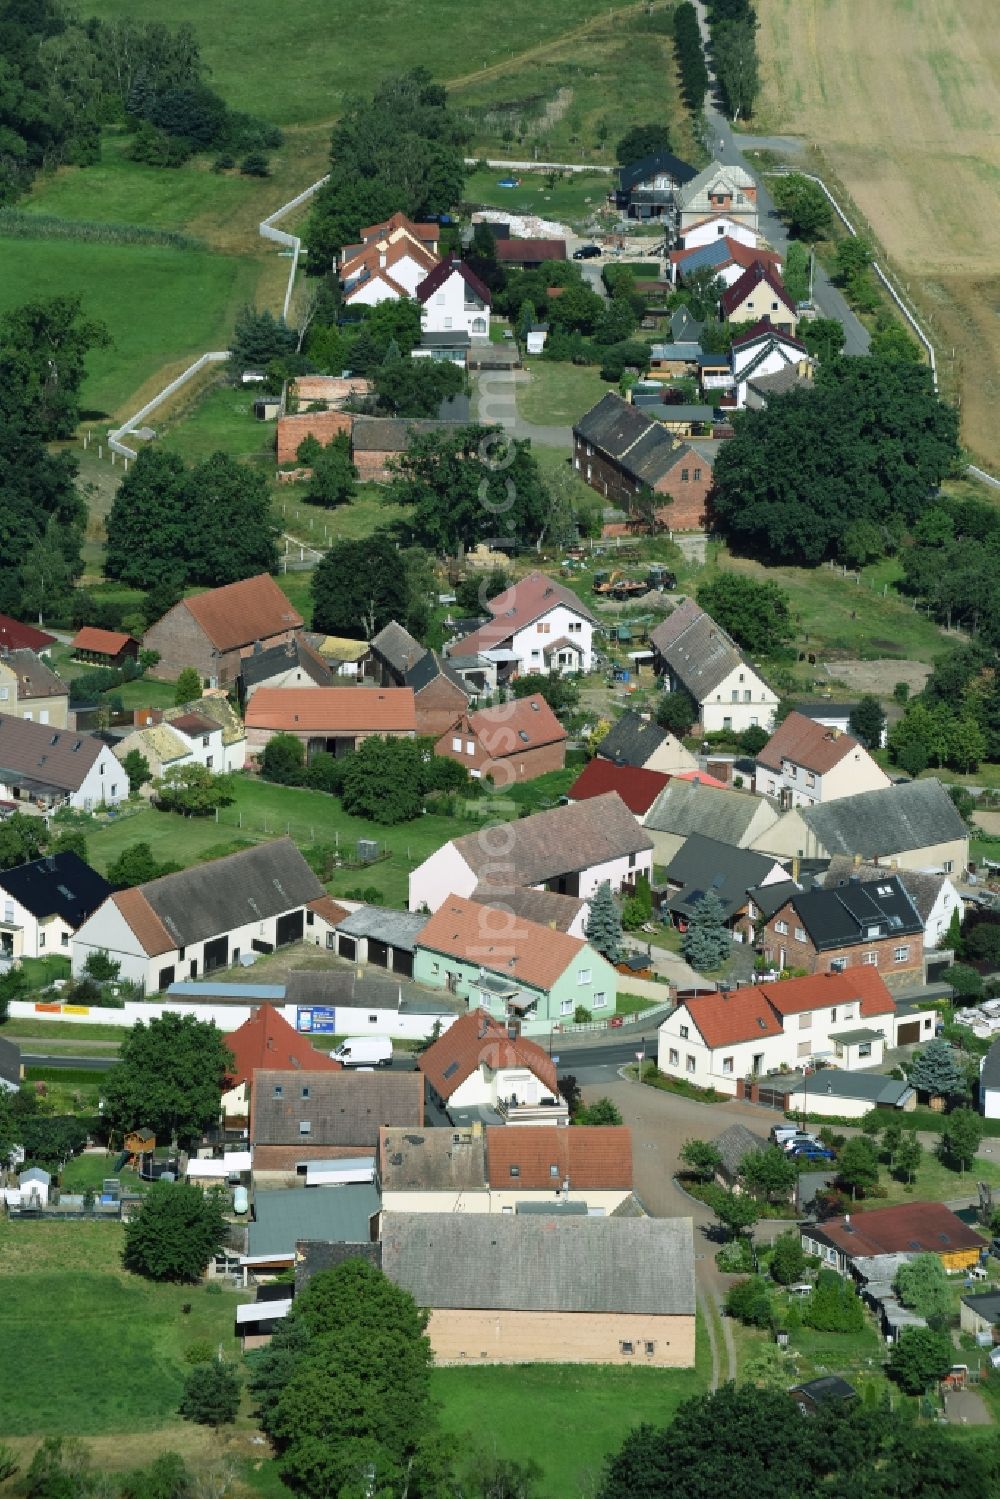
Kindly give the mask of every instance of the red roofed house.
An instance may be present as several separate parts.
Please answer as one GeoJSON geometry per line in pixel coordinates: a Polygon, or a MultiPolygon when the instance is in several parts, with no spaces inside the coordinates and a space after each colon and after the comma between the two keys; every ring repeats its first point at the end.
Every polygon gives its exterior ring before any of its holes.
{"type": "Polygon", "coordinates": [[[731,323],[756,323],[765,318],[780,331],[794,335],[797,327],[797,314],[796,307],[780,279],[771,268],[756,260],[723,295],[720,302],[721,320],[731,323]]]}
{"type": "Polygon", "coordinates": [[[795,806],[811,806],[843,797],[888,787],[892,781],[857,739],[793,711],[783,721],[757,756],[754,789],[758,794],[778,798],[783,809],[795,806]]]}
{"type": "Polygon", "coordinates": [[[257,646],[264,647],[292,639],[304,622],[270,574],[263,574],[183,599],[147,630],[142,645],[159,653],[160,661],[149,670],[152,677],[174,681],[185,666],[195,667],[206,688],[234,686],[240,674],[240,661],[257,646]]]}
{"type": "Polygon", "coordinates": [[[821,1224],[804,1224],[800,1234],[805,1253],[821,1256],[825,1267],[846,1275],[855,1259],[883,1255],[912,1255],[930,1253],[937,1255],[947,1271],[965,1270],[977,1264],[986,1242],[947,1206],[938,1202],[911,1202],[900,1205],[876,1208],[824,1220],[821,1224]]]}
{"type": "Polygon", "coordinates": [[[222,1111],[228,1125],[247,1121],[254,1071],[263,1068],[308,1072],[341,1070],[341,1064],[324,1052],[316,1050],[270,1003],[264,1003],[240,1026],[225,1038],[235,1064],[227,1077],[227,1087],[222,1096],[222,1111]]]}
{"type": "Polygon", "coordinates": [[[7,615],[0,613],[0,652],[25,649],[30,650],[40,655],[47,654],[56,641],[56,637],[32,626],[18,621],[7,615]]]}
{"type": "Polygon", "coordinates": [[[671,778],[669,774],[597,758],[588,763],[567,794],[570,802],[584,801],[614,790],[641,824],[657,797],[671,778]]]}
{"type": "Polygon", "coordinates": [[[745,1079],[762,1077],[783,1067],[794,1070],[808,1067],[817,1056],[846,1071],[874,1067],[883,1060],[885,1046],[894,1044],[897,1014],[896,1003],[876,969],[859,967],[845,972],[822,974],[694,997],[678,1005],[659,1029],[658,1067],[669,1076],[684,1078],[696,1085],[739,1096],[745,1079]]]}
{"type": "Polygon", "coordinates": [[[369,226],[361,230],[361,243],[343,248],[338,268],[338,275],[344,294],[344,302],[373,307],[383,301],[414,297],[419,284],[433,268],[437,260],[437,226],[433,224],[416,224],[398,212],[383,224],[369,226]]]}
{"type": "Polygon", "coordinates": [[[316,687],[308,688],[263,688],[254,693],[246,709],[247,742],[250,754],[259,755],[272,736],[277,733],[294,734],[306,747],[307,759],[321,750],[339,757],[351,753],[370,735],[414,738],[416,733],[416,713],[413,690],[409,688],[316,687]]]}
{"type": "Polygon", "coordinates": [[[421,318],[421,333],[464,332],[472,337],[489,338],[491,295],[489,290],[463,261],[456,259],[440,261],[416,289],[416,296],[422,307],[421,318]]]}
{"type": "Polygon", "coordinates": [[[496,258],[504,266],[535,269],[547,262],[567,260],[566,241],[559,239],[496,239],[496,258]]]}
{"type": "Polygon", "coordinates": [[[434,753],[462,763],[473,778],[487,777],[500,787],[527,780],[564,767],[567,733],[541,694],[536,694],[475,712],[466,712],[436,741],[434,753]]]}
{"type": "Polygon", "coordinates": [[[452,1117],[463,1110],[493,1109],[506,1115],[508,1124],[543,1122],[568,1126],[568,1110],[558,1090],[556,1064],[542,1047],[522,1037],[511,1037],[505,1025],[478,1008],[461,1017],[436,1041],[419,1054],[416,1065],[423,1074],[430,1097],[452,1117]]]}
{"type": "Polygon", "coordinates": [[[79,630],[71,643],[71,649],[76,660],[104,667],[121,668],[127,660],[136,660],[139,652],[139,642],[126,633],[110,631],[85,625],[79,630]]]}
{"type": "MultiPolygon", "coordinates": [[[[710,242],[709,249],[714,251],[714,257],[708,262],[717,279],[721,280],[726,290],[735,283],[756,261],[770,268],[776,276],[780,277],[782,268],[781,256],[773,252],[746,245],[728,236],[724,236],[710,242]]],[[[698,269],[705,263],[705,245],[671,251],[669,258],[672,280],[683,281],[689,264],[693,261],[692,269],[698,269]]]]}
{"type": "Polygon", "coordinates": [[[445,654],[460,656],[482,655],[497,662],[500,680],[522,673],[557,671],[560,675],[591,670],[595,619],[589,608],[567,587],[545,574],[532,572],[486,604],[494,618],[469,635],[448,643],[445,654]]]}
{"type": "Polygon", "coordinates": [[[585,941],[518,915],[512,910],[450,894],[425,924],[416,938],[413,977],[418,982],[468,999],[469,1006],[523,1022],[526,1028],[543,1030],[546,1034],[561,1021],[571,1021],[579,1005],[599,1016],[615,1009],[618,977],[609,962],[585,941]]]}

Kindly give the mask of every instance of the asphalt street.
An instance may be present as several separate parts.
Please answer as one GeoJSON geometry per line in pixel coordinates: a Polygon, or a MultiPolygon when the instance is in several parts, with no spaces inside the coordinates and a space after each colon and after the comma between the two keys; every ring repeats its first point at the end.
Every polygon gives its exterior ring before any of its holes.
{"type": "Polygon", "coordinates": [[[55,1070],[70,1069],[74,1070],[105,1071],[119,1064],[117,1057],[69,1056],[63,1053],[55,1054],[30,1054],[22,1053],[21,1062],[27,1067],[43,1066],[55,1070]]]}

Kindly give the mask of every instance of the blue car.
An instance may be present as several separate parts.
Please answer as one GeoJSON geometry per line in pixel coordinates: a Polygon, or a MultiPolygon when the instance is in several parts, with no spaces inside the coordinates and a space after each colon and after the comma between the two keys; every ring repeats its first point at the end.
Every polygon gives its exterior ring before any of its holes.
{"type": "Polygon", "coordinates": [[[801,1158],[811,1161],[832,1161],[836,1159],[834,1152],[820,1145],[799,1145],[793,1147],[788,1153],[797,1159],[801,1158]]]}

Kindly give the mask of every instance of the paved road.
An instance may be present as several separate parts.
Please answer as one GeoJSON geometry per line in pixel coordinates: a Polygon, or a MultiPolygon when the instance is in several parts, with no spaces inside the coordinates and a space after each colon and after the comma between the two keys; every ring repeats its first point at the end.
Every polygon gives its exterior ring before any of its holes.
{"type": "MultiPolygon", "coordinates": [[[[707,145],[714,158],[728,164],[738,165],[757,176],[754,165],[742,155],[742,146],[756,144],[779,150],[788,149],[779,137],[742,137],[733,131],[729,122],[717,106],[714,88],[706,99],[705,115],[708,138],[707,145]]],[[[869,351],[869,334],[823,268],[816,264],[814,281],[814,300],[822,316],[839,320],[845,329],[845,353],[852,355],[866,355],[869,351]]],[[[789,236],[763,180],[758,175],[759,229],[773,247],[782,253],[786,250],[789,236]]],[[[706,46],[709,40],[704,0],[693,0],[706,46]]]]}
{"type": "Polygon", "coordinates": [[[57,1054],[22,1054],[22,1063],[28,1067],[42,1066],[53,1069],[85,1070],[98,1072],[107,1070],[118,1065],[119,1057],[96,1057],[92,1055],[76,1056],[69,1056],[63,1053],[57,1054]]]}

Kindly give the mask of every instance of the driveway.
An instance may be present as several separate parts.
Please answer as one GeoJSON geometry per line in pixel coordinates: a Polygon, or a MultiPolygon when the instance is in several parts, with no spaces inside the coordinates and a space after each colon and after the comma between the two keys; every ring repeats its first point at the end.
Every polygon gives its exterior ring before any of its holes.
{"type": "Polygon", "coordinates": [[[572,431],[570,427],[536,425],[528,422],[518,412],[516,400],[516,371],[482,371],[475,377],[474,386],[477,420],[486,425],[500,425],[514,438],[531,440],[533,444],[560,449],[568,453],[572,447],[572,431]]]}
{"type": "MultiPolygon", "coordinates": [[[[744,137],[736,133],[717,106],[714,80],[705,104],[706,144],[713,157],[724,163],[741,166],[758,179],[759,231],[777,251],[786,252],[789,235],[779,217],[765,181],[743,154],[743,147],[759,146],[777,150],[788,150],[781,137],[744,137]]],[[[870,340],[868,332],[848,305],[841,292],[832,283],[826,271],[817,262],[814,280],[814,300],[820,313],[841,323],[845,332],[845,353],[852,355],[866,355],[869,351],[870,340]]],[[[693,0],[706,46],[709,40],[704,0],[693,0]]]]}

